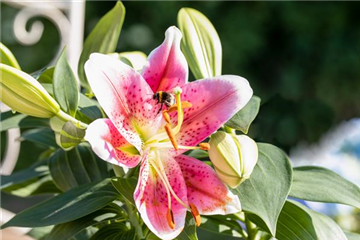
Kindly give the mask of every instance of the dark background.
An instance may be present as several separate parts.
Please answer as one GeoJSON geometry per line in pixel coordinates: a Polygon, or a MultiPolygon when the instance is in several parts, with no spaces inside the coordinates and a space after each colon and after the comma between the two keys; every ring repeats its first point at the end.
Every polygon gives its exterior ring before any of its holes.
{"type": "MultiPolygon", "coordinates": [[[[331,127],[345,120],[360,116],[360,30],[359,19],[360,3],[356,2],[187,2],[155,2],[125,1],[126,15],[117,51],[141,50],[147,54],[164,40],[164,31],[171,25],[177,25],[177,12],[183,7],[192,7],[202,12],[211,20],[218,32],[223,46],[223,74],[233,74],[242,76],[248,79],[256,94],[263,99],[260,113],[249,132],[256,140],[275,144],[287,151],[300,141],[314,142],[331,127]]],[[[2,42],[13,51],[23,69],[28,72],[35,71],[47,65],[57,51],[59,40],[57,31],[50,21],[42,19],[46,24],[45,33],[39,43],[34,46],[21,46],[15,40],[11,29],[14,16],[18,10],[2,4],[2,42]]],[[[85,36],[87,36],[99,19],[115,5],[114,1],[92,2],[86,2],[85,36]]]]}

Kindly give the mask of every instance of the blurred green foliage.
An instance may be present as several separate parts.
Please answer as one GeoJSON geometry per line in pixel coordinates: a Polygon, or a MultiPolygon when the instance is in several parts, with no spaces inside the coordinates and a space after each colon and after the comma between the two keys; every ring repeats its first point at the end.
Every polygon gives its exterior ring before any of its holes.
{"type": "MultiPolygon", "coordinates": [[[[360,116],[360,27],[358,23],[360,19],[358,2],[228,2],[214,1],[210,2],[160,1],[153,2],[125,1],[126,16],[117,51],[127,51],[140,50],[147,54],[164,40],[164,31],[171,25],[176,25],[177,12],[183,7],[192,7],[202,12],[211,20],[218,32],[223,45],[223,74],[233,74],[242,76],[248,79],[256,94],[262,98],[262,105],[258,116],[250,129],[250,135],[259,141],[269,142],[288,150],[300,141],[315,142],[327,130],[341,121],[360,116]]],[[[1,2],[1,14],[2,28],[1,41],[11,49],[25,71],[33,72],[47,65],[57,52],[59,44],[59,35],[50,21],[39,18],[31,19],[28,24],[39,19],[45,23],[45,33],[38,44],[31,46],[23,46],[18,44],[13,36],[12,25],[17,10],[1,2]]],[[[87,36],[100,18],[115,5],[113,1],[96,2],[91,1],[86,3],[85,37],[87,36]]]]}

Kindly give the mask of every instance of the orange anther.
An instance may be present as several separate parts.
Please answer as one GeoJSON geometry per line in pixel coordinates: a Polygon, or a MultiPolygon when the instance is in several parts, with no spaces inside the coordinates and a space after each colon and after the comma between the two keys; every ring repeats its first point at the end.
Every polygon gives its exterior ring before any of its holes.
{"type": "Polygon", "coordinates": [[[201,149],[206,151],[210,150],[210,146],[209,143],[201,143],[199,144],[200,148],[201,149]]]}
{"type": "Polygon", "coordinates": [[[178,146],[174,135],[171,128],[170,124],[166,124],[168,125],[165,125],[165,130],[175,150],[178,150],[178,146]]]}
{"type": "Polygon", "coordinates": [[[162,113],[163,117],[166,122],[170,124],[171,120],[170,121],[170,117],[167,110],[164,110],[162,113]]]}
{"type": "Polygon", "coordinates": [[[191,211],[191,213],[195,221],[196,225],[197,226],[199,227],[201,223],[201,218],[199,213],[198,210],[194,204],[190,203],[189,204],[191,211]]]}
{"type": "Polygon", "coordinates": [[[175,225],[173,213],[171,209],[168,209],[167,216],[166,214],[167,221],[169,225],[170,228],[173,229],[175,228],[175,225]]]}

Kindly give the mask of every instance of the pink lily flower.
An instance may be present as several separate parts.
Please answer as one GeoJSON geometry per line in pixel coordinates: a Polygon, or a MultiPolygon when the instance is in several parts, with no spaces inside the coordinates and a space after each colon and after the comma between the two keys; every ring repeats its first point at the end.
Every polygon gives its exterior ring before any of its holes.
{"type": "Polygon", "coordinates": [[[144,222],[154,234],[163,239],[173,239],[183,230],[187,210],[191,211],[197,224],[201,224],[199,214],[209,215],[216,214],[229,214],[239,212],[241,208],[238,197],[232,194],[219,179],[213,169],[197,159],[181,154],[190,149],[205,148],[200,143],[225,123],[248,102],[252,95],[252,90],[246,79],[231,75],[219,76],[187,83],[188,69],[186,60],[180,49],[181,32],[175,27],[170,27],[166,32],[164,42],[150,54],[146,65],[140,74],[119,60],[95,52],[86,63],[85,69],[88,80],[100,104],[109,118],[95,120],[87,129],[85,139],[90,142],[95,153],[101,158],[113,164],[132,168],[141,163],[139,179],[134,195],[136,206],[144,222]],[[159,113],[161,104],[153,97],[154,93],[165,93],[171,93],[176,99],[176,104],[170,107],[165,115],[159,113]]]}

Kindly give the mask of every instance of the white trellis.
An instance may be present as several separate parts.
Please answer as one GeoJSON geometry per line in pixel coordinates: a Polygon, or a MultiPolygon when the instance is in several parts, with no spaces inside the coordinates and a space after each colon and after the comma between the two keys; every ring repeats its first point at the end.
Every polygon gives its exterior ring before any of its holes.
{"type": "MultiPolygon", "coordinates": [[[[85,0],[59,1],[49,1],[41,0],[35,1],[25,0],[21,1],[13,0],[5,0],[4,3],[20,9],[15,18],[13,28],[15,37],[20,44],[27,45],[32,45],[38,42],[41,38],[43,34],[44,26],[41,21],[37,21],[33,22],[28,31],[25,26],[29,20],[34,17],[43,17],[50,20],[55,25],[59,32],[60,38],[60,44],[56,55],[51,62],[54,63],[64,46],[68,45],[68,60],[74,72],[77,72],[77,63],[82,49],[84,24],[85,0]]],[[[10,174],[14,168],[18,157],[19,149],[19,142],[15,141],[20,135],[19,129],[13,129],[8,132],[8,139],[2,166],[1,167],[1,172],[3,175],[10,174]]],[[[1,103],[1,112],[11,110],[6,106],[1,103]]]]}
{"type": "MultiPolygon", "coordinates": [[[[82,50],[84,27],[85,0],[70,0],[66,1],[60,0],[4,0],[1,2],[16,8],[20,9],[15,17],[13,25],[14,36],[19,43],[23,45],[34,45],[40,40],[44,32],[44,24],[40,21],[33,22],[28,31],[26,28],[27,22],[34,17],[42,17],[51,21],[55,26],[59,32],[60,40],[60,45],[57,53],[51,62],[53,64],[66,44],[68,51],[68,60],[74,72],[77,72],[77,63],[82,50]]],[[[12,129],[7,132],[7,143],[4,156],[1,166],[1,175],[7,175],[11,174],[16,164],[19,155],[20,147],[20,142],[16,140],[20,137],[20,129],[12,129]]],[[[1,221],[5,222],[11,218],[13,214],[7,211],[1,210],[2,217],[1,221]]],[[[0,109],[1,112],[9,111],[11,109],[1,102],[0,109]]],[[[25,233],[23,228],[20,232],[25,233]]]]}

